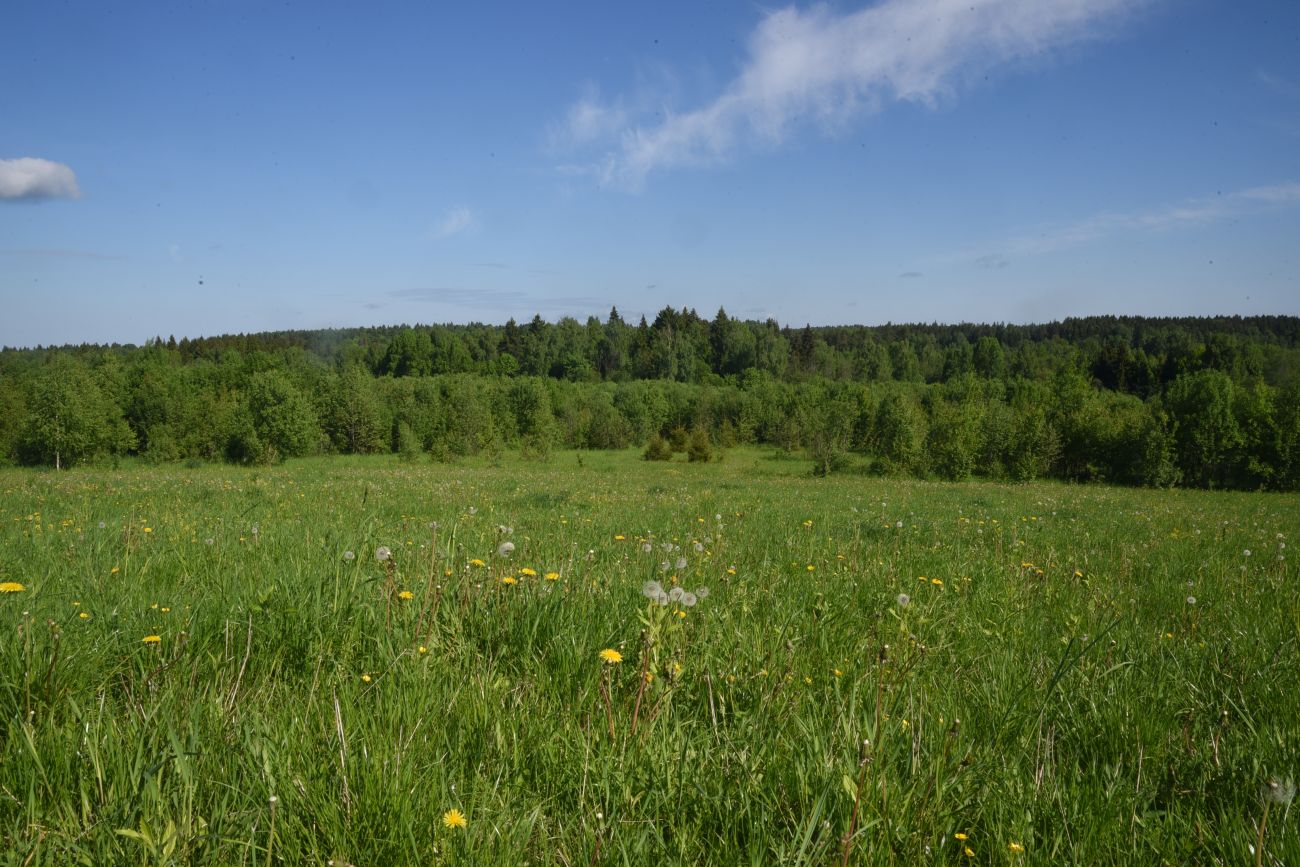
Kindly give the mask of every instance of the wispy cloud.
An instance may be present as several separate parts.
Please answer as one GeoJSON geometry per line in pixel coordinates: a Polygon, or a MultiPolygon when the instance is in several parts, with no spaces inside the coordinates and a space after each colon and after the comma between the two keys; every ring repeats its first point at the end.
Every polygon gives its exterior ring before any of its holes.
{"type": "Polygon", "coordinates": [[[434,227],[431,233],[435,239],[445,239],[465,231],[477,225],[477,218],[469,208],[464,206],[459,206],[448,211],[434,227]]]}
{"type": "Polygon", "coordinates": [[[64,259],[102,261],[114,261],[123,260],[123,255],[109,254],[94,251],[53,248],[17,248],[0,251],[4,255],[28,258],[49,259],[64,259]]]}
{"type": "MultiPolygon", "coordinates": [[[[1254,187],[1166,206],[1142,212],[1100,214],[1063,226],[1047,228],[1035,234],[1013,239],[1007,246],[1007,254],[1016,255],[1047,253],[1097,241],[1121,233],[1166,231],[1201,226],[1279,209],[1300,206],[1300,183],[1287,182],[1271,185],[1254,187]]],[[[997,259],[1005,260],[1001,254],[985,254],[974,259],[976,264],[997,259]]]]}
{"type": "Polygon", "coordinates": [[[81,194],[73,170],[65,164],[40,158],[24,157],[15,159],[0,159],[0,201],[11,200],[38,200],[56,198],[79,198],[81,194]]]}
{"type": "Polygon", "coordinates": [[[750,143],[776,146],[795,129],[810,122],[830,130],[896,100],[931,104],[955,92],[962,80],[1005,64],[1037,56],[1084,39],[1098,37],[1148,0],[888,0],[855,12],[840,13],[823,4],[804,10],[790,7],[766,13],[749,38],[748,56],[733,80],[710,103],[682,113],[665,112],[664,117],[644,125],[633,122],[621,102],[603,103],[591,92],[569,110],[565,127],[569,142],[602,145],[593,162],[564,170],[592,173],[603,183],[636,189],[655,170],[720,162],[750,143]]]}

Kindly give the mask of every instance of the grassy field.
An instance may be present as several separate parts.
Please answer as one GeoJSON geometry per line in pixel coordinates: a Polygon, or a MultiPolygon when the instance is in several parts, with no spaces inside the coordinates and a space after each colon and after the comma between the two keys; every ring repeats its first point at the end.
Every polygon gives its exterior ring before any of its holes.
{"type": "Polygon", "coordinates": [[[645,464],[633,453],[558,453],[549,464],[402,464],[391,458],[307,460],[281,467],[0,472],[0,747],[0,864],[762,864],[1300,864],[1300,819],[1289,814],[1300,763],[1300,598],[1288,545],[1300,526],[1300,497],[808,477],[808,464],[738,449],[719,464],[645,464]]]}

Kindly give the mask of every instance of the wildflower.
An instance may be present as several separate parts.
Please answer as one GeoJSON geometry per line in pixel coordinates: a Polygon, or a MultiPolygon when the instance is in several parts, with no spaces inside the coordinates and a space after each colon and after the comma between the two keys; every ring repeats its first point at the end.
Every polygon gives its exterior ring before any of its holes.
{"type": "Polygon", "coordinates": [[[706,585],[705,587],[700,587],[694,592],[698,599],[702,600],[708,597],[709,593],[710,593],[709,589],[706,585]]]}
{"type": "Polygon", "coordinates": [[[521,575],[528,577],[535,577],[538,573],[534,569],[526,567],[520,570],[521,575]]]}
{"type": "Polygon", "coordinates": [[[627,538],[621,534],[617,534],[613,537],[615,541],[623,541],[627,538]]]}
{"type": "Polygon", "coordinates": [[[1197,601],[1195,596],[1187,596],[1186,603],[1190,606],[1195,605],[1197,601]]]}
{"type": "Polygon", "coordinates": [[[964,846],[963,851],[964,855],[968,857],[974,857],[975,853],[969,846],[964,846]]]}
{"type": "Polygon", "coordinates": [[[623,655],[618,651],[612,648],[608,648],[600,651],[599,655],[602,660],[609,664],[617,664],[623,662],[623,655]]]}
{"type": "Polygon", "coordinates": [[[668,593],[669,599],[673,601],[680,601],[685,594],[685,590],[682,587],[678,586],[672,588],[668,593]]]}
{"type": "Polygon", "coordinates": [[[0,583],[0,593],[10,593],[25,591],[25,586],[20,583],[12,581],[8,581],[0,583]]]}
{"type": "Polygon", "coordinates": [[[561,577],[559,573],[553,571],[545,573],[544,579],[548,581],[557,581],[561,577]]]}
{"type": "Polygon", "coordinates": [[[910,596],[905,593],[900,593],[896,600],[899,607],[907,607],[910,603],[910,596]]]}
{"type": "Polygon", "coordinates": [[[350,551],[344,551],[343,558],[346,561],[352,561],[356,558],[354,552],[350,551]]]}
{"type": "Polygon", "coordinates": [[[656,581],[647,581],[642,588],[642,594],[650,599],[656,599],[663,591],[662,585],[656,581]]]}
{"type": "Polygon", "coordinates": [[[682,605],[687,608],[692,607],[696,604],[697,600],[696,594],[689,592],[685,592],[681,599],[682,605]]]}
{"type": "Polygon", "coordinates": [[[512,576],[506,576],[501,579],[501,583],[508,585],[513,585],[518,583],[516,578],[512,576]]]}
{"type": "Polygon", "coordinates": [[[427,646],[421,645],[417,648],[417,652],[422,655],[427,653],[427,646]]]}
{"type": "Polygon", "coordinates": [[[151,527],[146,526],[144,527],[143,528],[143,532],[147,534],[151,534],[153,531],[151,527]]]}
{"type": "Polygon", "coordinates": [[[478,558],[474,558],[469,561],[469,565],[480,568],[486,565],[484,561],[478,558]]]}
{"type": "Polygon", "coordinates": [[[376,559],[381,562],[388,561],[391,557],[391,552],[389,548],[381,545],[375,552],[376,559]]]}
{"type": "Polygon", "coordinates": [[[408,590],[403,590],[398,593],[398,598],[404,600],[408,600],[413,599],[414,595],[412,591],[408,590]]]}
{"type": "Polygon", "coordinates": [[[653,550],[653,546],[648,542],[644,542],[641,546],[641,551],[644,553],[648,553],[653,550]]]}
{"type": "Polygon", "coordinates": [[[106,528],[106,522],[102,521],[101,520],[98,524],[98,528],[102,530],[106,528]]]}
{"type": "Polygon", "coordinates": [[[90,618],[90,614],[84,611],[81,611],[78,616],[79,618],[84,620],[90,618]]]}
{"type": "Polygon", "coordinates": [[[213,545],[215,541],[213,538],[209,537],[205,539],[205,545],[209,546],[213,545]]]}
{"type": "Polygon", "coordinates": [[[967,834],[958,832],[954,834],[954,839],[961,841],[965,841],[969,838],[967,834]]]}
{"type": "Polygon", "coordinates": [[[935,586],[942,586],[943,582],[941,579],[933,578],[930,583],[935,586]]]}
{"type": "Polygon", "coordinates": [[[1251,553],[1250,549],[1245,549],[1243,552],[1243,556],[1247,558],[1251,556],[1251,553]]]}
{"type": "Polygon", "coordinates": [[[369,674],[362,674],[361,679],[363,683],[369,683],[373,680],[369,674]]]}
{"type": "Polygon", "coordinates": [[[682,570],[686,568],[688,564],[688,562],[685,557],[679,557],[676,562],[675,569],[682,570]]]}
{"type": "Polygon", "coordinates": [[[904,525],[902,520],[898,520],[895,524],[895,528],[898,529],[902,529],[904,525]]]}
{"type": "Polygon", "coordinates": [[[1023,853],[1025,851],[1024,846],[1017,842],[1009,842],[1008,847],[1011,852],[1017,854],[1023,853]]]}
{"type": "Polygon", "coordinates": [[[152,635],[148,635],[143,638],[141,642],[148,644],[156,644],[160,643],[162,639],[159,635],[154,634],[152,635]]]}
{"type": "Polygon", "coordinates": [[[1275,777],[1267,781],[1264,791],[1265,798],[1270,802],[1284,806],[1289,805],[1296,795],[1296,786],[1291,779],[1283,781],[1275,777]]]}
{"type": "Polygon", "coordinates": [[[811,572],[815,571],[816,566],[812,564],[808,564],[806,567],[807,572],[811,572]]]}
{"type": "Polygon", "coordinates": [[[459,809],[454,808],[445,812],[442,817],[443,826],[449,829],[463,829],[467,827],[467,819],[459,809]]]}
{"type": "Polygon", "coordinates": [[[509,541],[505,541],[500,544],[497,550],[498,556],[507,557],[515,550],[515,544],[509,541]]]}
{"type": "Polygon", "coordinates": [[[841,669],[837,668],[834,668],[833,671],[834,676],[838,678],[842,677],[843,673],[841,669]]]}

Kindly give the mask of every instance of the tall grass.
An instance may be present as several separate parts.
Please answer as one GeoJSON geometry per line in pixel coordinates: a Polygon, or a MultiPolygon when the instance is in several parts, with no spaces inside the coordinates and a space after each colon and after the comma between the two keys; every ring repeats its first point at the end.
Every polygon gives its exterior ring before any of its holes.
{"type": "Polygon", "coordinates": [[[407,465],[386,458],[310,460],[267,471],[225,468],[0,473],[0,581],[23,585],[0,598],[0,864],[519,864],[1300,863],[1300,836],[1289,806],[1300,764],[1300,608],[1288,548],[1300,511],[1296,496],[806,478],[807,465],[738,450],[720,464],[645,464],[632,453],[557,454],[549,464],[407,465]],[[708,593],[662,605],[643,592],[648,581],[708,593]],[[467,819],[463,829],[443,822],[453,808],[467,819]]]}

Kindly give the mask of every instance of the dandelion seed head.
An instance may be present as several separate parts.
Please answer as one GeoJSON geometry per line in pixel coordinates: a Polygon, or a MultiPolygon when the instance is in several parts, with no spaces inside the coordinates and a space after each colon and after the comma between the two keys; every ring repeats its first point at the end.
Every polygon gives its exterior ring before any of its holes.
{"type": "Polygon", "coordinates": [[[669,598],[673,601],[680,601],[685,594],[684,588],[677,586],[671,589],[668,593],[669,598]]]}
{"type": "Polygon", "coordinates": [[[346,561],[353,561],[355,558],[355,553],[349,550],[343,553],[343,559],[346,561]]]}
{"type": "Polygon", "coordinates": [[[642,590],[643,595],[650,599],[656,599],[663,591],[662,585],[656,581],[648,581],[643,585],[642,590]]]}
{"type": "Polygon", "coordinates": [[[707,586],[702,587],[698,587],[695,593],[698,599],[702,600],[708,597],[710,590],[707,586]]]}
{"type": "Polygon", "coordinates": [[[1189,595],[1186,599],[1187,605],[1192,606],[1196,605],[1197,600],[1195,596],[1189,595]]]}
{"type": "Polygon", "coordinates": [[[685,557],[679,557],[676,562],[675,568],[679,570],[685,569],[689,563],[685,557]]]}
{"type": "Polygon", "coordinates": [[[381,546],[376,549],[375,554],[376,559],[381,562],[388,561],[391,557],[391,552],[389,548],[384,546],[381,546]]]}
{"type": "Polygon", "coordinates": [[[513,542],[505,541],[498,546],[497,552],[499,556],[507,557],[514,552],[515,546],[513,542]]]}
{"type": "Polygon", "coordinates": [[[684,607],[693,607],[697,602],[697,596],[695,593],[687,592],[683,594],[682,599],[681,600],[684,607]]]}
{"type": "Polygon", "coordinates": [[[910,603],[911,600],[909,595],[905,593],[900,593],[897,597],[897,604],[901,607],[907,607],[910,603]]]}

